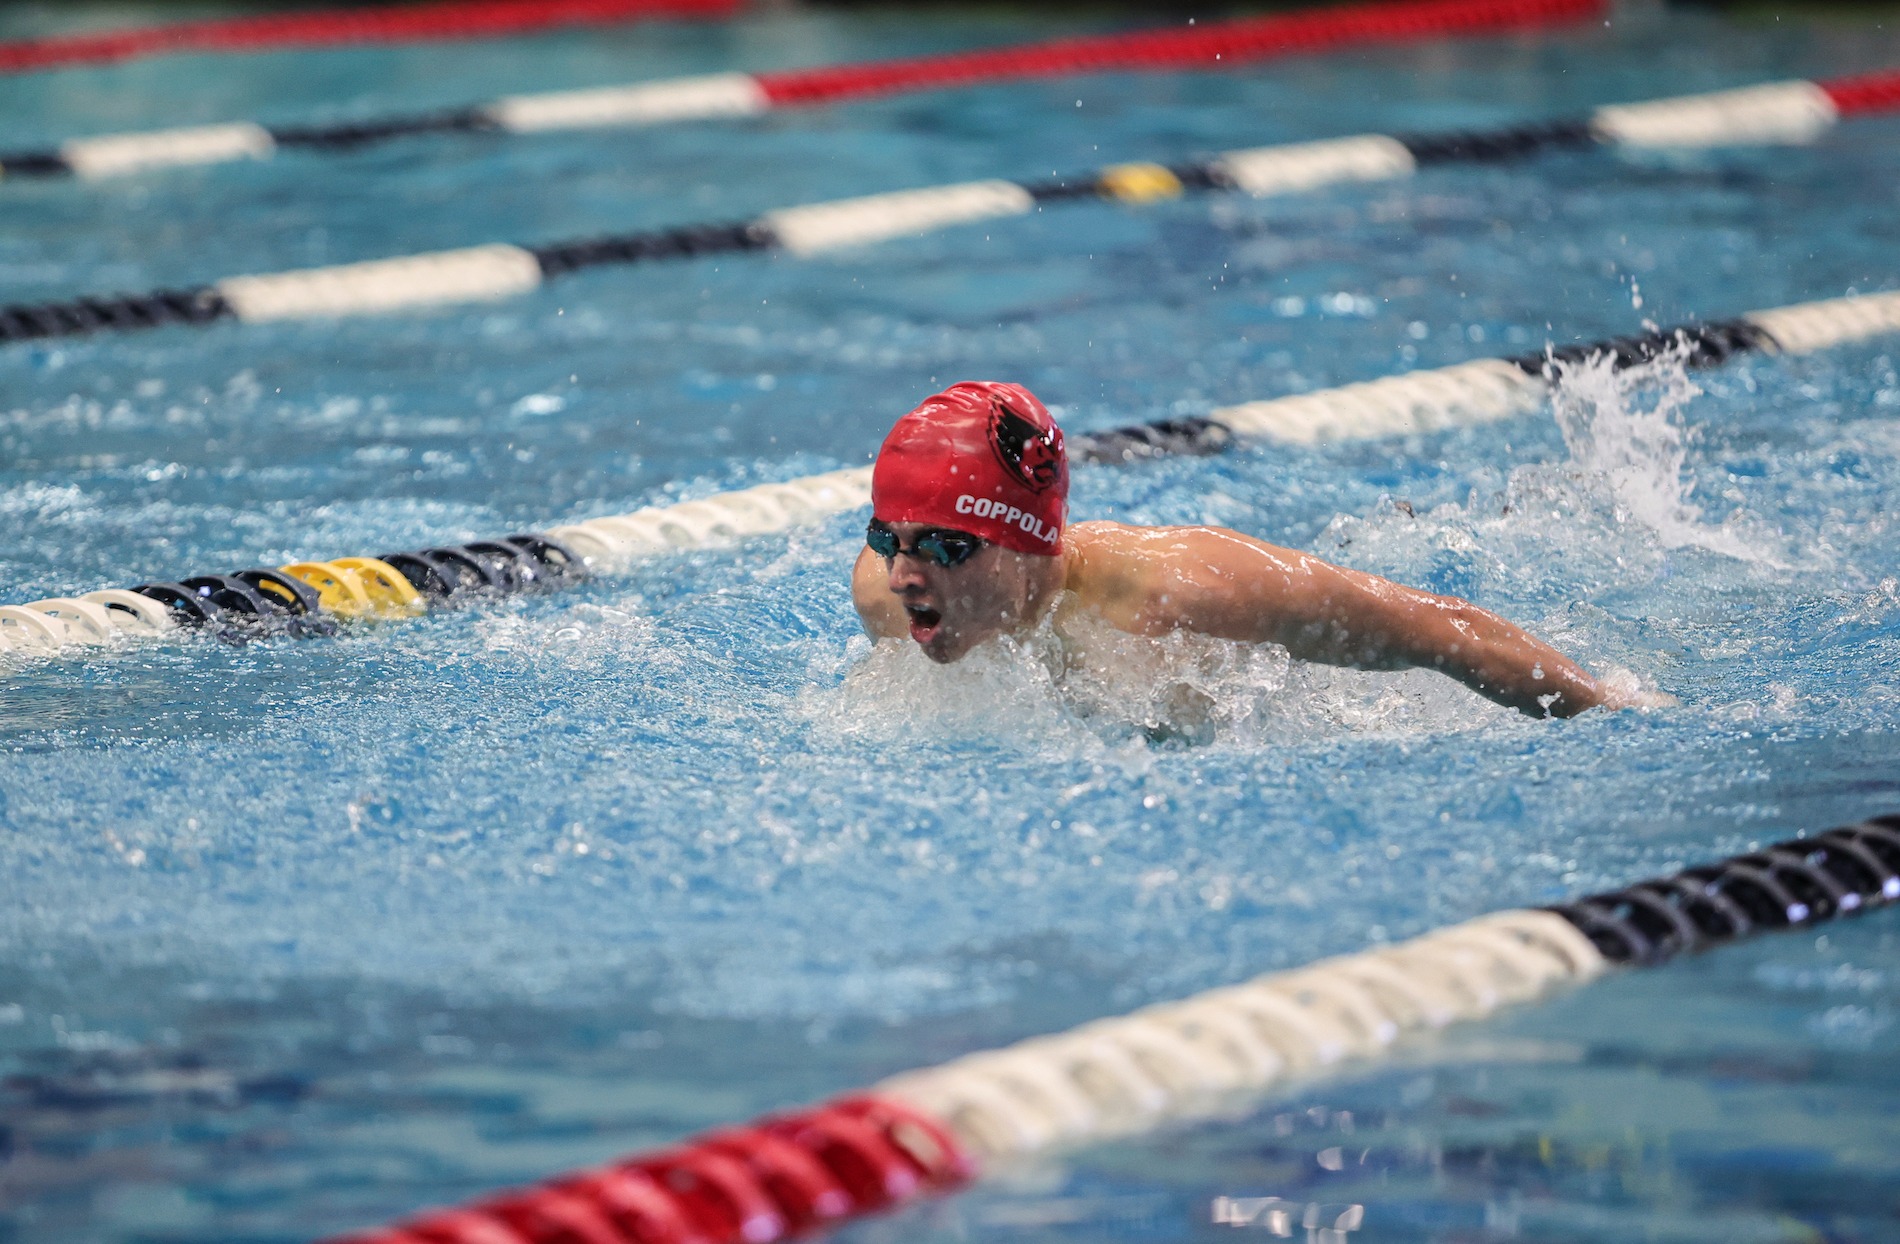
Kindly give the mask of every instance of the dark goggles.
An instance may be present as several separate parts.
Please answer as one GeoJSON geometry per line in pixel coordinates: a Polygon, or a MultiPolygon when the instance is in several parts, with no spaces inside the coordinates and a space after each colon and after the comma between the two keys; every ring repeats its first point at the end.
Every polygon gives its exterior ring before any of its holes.
{"type": "Polygon", "coordinates": [[[889,561],[902,552],[928,559],[945,568],[957,566],[968,560],[983,547],[984,541],[971,534],[951,529],[930,528],[920,534],[909,548],[903,547],[896,533],[880,522],[873,520],[866,529],[866,542],[870,550],[889,561]]]}

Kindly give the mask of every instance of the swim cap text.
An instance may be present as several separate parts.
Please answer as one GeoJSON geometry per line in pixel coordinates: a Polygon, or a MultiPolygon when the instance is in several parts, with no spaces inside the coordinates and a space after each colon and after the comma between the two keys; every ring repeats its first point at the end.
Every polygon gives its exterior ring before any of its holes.
{"type": "Polygon", "coordinates": [[[958,497],[954,505],[956,513],[973,515],[982,518],[998,518],[1007,525],[1017,527],[1034,538],[1048,544],[1055,544],[1059,535],[1059,527],[1047,525],[1034,515],[1000,501],[963,494],[958,497]]]}

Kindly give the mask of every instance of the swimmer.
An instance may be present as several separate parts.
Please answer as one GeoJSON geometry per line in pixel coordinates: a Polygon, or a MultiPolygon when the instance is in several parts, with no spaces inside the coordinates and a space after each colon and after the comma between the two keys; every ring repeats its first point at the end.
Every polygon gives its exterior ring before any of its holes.
{"type": "Polygon", "coordinates": [[[1153,638],[1184,631],[1232,641],[1281,645],[1296,659],[1367,670],[1433,669],[1498,703],[1533,717],[1569,717],[1594,707],[1630,704],[1549,645],[1494,614],[1462,600],[1415,589],[1214,526],[1142,527],[1101,520],[1066,526],[1068,474],[1062,433],[1040,401],[1019,385],[966,381],[932,397],[897,422],[880,449],[872,477],[873,515],[853,572],[853,602],[873,640],[913,640],[933,662],[953,663],[992,637],[1030,632],[1047,621],[1065,645],[1083,643],[1083,615],[1092,613],[1120,631],[1153,638]]]}

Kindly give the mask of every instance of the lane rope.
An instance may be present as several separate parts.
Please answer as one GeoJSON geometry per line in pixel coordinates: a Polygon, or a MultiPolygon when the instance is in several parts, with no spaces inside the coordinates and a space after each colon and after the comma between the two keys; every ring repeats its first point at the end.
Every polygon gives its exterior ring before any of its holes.
{"type": "Polygon", "coordinates": [[[21,73],[83,65],[98,65],[163,54],[248,52],[277,48],[307,48],[374,43],[476,38],[525,33],[570,26],[599,25],[655,18],[724,18],[738,10],[741,0],[434,0],[428,3],[332,9],[186,22],[0,42],[0,73],[21,73]]]}
{"type": "MultiPolygon", "coordinates": [[[[695,225],[530,247],[501,243],[311,269],[231,277],[193,289],[0,307],[0,343],[180,324],[204,325],[228,319],[251,323],[352,316],[502,299],[531,291],[547,280],[590,268],[773,249],[804,258],[960,225],[1025,215],[1062,202],[1104,198],[1137,205],[1197,192],[1234,190],[1261,197],[1308,192],[1340,184],[1400,179],[1434,165],[1519,159],[1550,149],[1807,142],[1844,117],[1900,106],[1900,72],[1823,83],[1775,83],[1707,94],[1601,108],[1586,121],[1540,123],[1492,131],[1412,137],[1368,135],[1232,151],[1183,165],[1119,164],[1079,178],[1025,183],[996,179],[884,193],[777,209],[746,222],[695,225]]],[[[131,158],[107,148],[86,158],[116,166],[131,158]]],[[[233,134],[201,140],[236,150],[249,140],[233,134]]]]}
{"type": "MultiPolygon", "coordinates": [[[[184,625],[238,643],[260,633],[330,634],[341,620],[403,617],[501,595],[561,587],[593,573],[619,573],[644,558],[680,550],[714,547],[810,524],[869,504],[871,468],[866,465],[464,545],[207,575],[85,594],[0,607],[0,653],[48,655],[117,638],[151,637],[184,625]]],[[[1741,354],[1796,355],[1900,331],[1900,290],[1792,305],[1737,317],[1509,358],[1478,360],[1302,394],[1216,408],[1210,414],[1072,435],[1068,452],[1078,462],[1126,464],[1161,455],[1206,455],[1254,439],[1297,445],[1416,434],[1486,423],[1539,411],[1560,366],[1603,355],[1622,369],[1675,352],[1691,367],[1713,366],[1741,354]]]]}
{"type": "Polygon", "coordinates": [[[1900,900],[1900,816],[1886,815],[1546,909],[1501,911],[1395,944],[1322,961],[886,1079],[866,1091],[683,1140],[674,1146],[331,1241],[342,1244],[763,1244],[952,1190],[1039,1151],[1077,1147],[1231,1113],[1266,1091],[1366,1067],[1405,1037],[1485,1017],[1591,981],[1617,967],[1651,966],[1770,930],[1800,930],[1900,900]]]}
{"type": "MultiPolygon", "coordinates": [[[[736,118],[886,95],[1070,74],[1141,70],[1221,69],[1281,56],[1318,53],[1343,48],[1543,27],[1601,16],[1610,10],[1609,0],[1386,0],[1219,22],[1062,39],[941,55],[754,74],[731,72],[610,86],[509,96],[464,107],[323,125],[272,126],[243,122],[74,139],[54,149],[0,154],[0,174],[10,177],[71,175],[94,180],[158,168],[269,158],[279,149],[346,150],[393,138],[476,132],[519,134],[736,118]]],[[[736,0],[703,0],[696,8],[714,16],[736,9],[736,0]]]]}

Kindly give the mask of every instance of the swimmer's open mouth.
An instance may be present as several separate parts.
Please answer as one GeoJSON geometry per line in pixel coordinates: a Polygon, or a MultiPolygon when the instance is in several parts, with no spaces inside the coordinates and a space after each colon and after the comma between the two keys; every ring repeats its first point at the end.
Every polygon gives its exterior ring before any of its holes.
{"type": "Polygon", "coordinates": [[[911,637],[918,643],[926,643],[936,635],[941,624],[942,616],[939,611],[927,607],[906,605],[905,609],[909,617],[911,637]]]}

